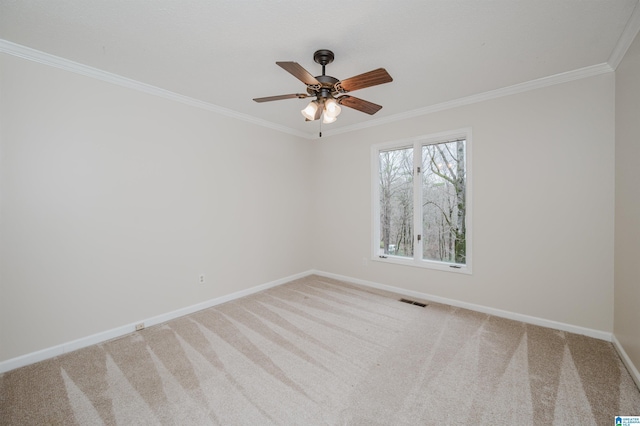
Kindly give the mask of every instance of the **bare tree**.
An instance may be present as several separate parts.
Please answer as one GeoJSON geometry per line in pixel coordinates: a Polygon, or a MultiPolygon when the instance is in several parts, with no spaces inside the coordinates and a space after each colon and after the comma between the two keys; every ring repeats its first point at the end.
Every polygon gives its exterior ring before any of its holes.
{"type": "MultiPolygon", "coordinates": [[[[455,141],[422,146],[422,181],[423,201],[422,216],[423,230],[417,231],[423,235],[423,258],[466,264],[466,185],[465,140],[455,141]]],[[[379,152],[380,236],[380,248],[384,254],[413,257],[414,247],[414,176],[413,147],[408,147],[379,152]]]]}
{"type": "Polygon", "coordinates": [[[423,146],[423,219],[425,238],[423,249],[423,253],[425,257],[465,264],[466,260],[466,177],[465,154],[465,140],[423,146]]]}
{"type": "Polygon", "coordinates": [[[396,178],[396,170],[394,170],[393,164],[391,156],[391,151],[380,152],[379,158],[380,182],[380,216],[381,235],[383,252],[388,255],[389,251],[391,226],[391,205],[392,187],[396,178]]]}
{"type": "Polygon", "coordinates": [[[381,244],[384,254],[394,254],[406,256],[413,256],[413,160],[412,149],[405,149],[385,151],[379,154],[380,170],[380,218],[381,244]]]}

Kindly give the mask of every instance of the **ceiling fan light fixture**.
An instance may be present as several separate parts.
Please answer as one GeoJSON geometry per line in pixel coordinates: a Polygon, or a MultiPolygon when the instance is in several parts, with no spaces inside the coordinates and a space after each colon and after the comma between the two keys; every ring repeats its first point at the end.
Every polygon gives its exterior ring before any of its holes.
{"type": "Polygon", "coordinates": [[[341,108],[335,99],[328,99],[325,103],[325,115],[328,115],[334,118],[336,118],[341,112],[341,108]]]}
{"type": "Polygon", "coordinates": [[[314,121],[313,120],[315,119],[315,115],[318,108],[318,104],[317,101],[312,101],[302,110],[301,111],[302,115],[308,120],[314,121]]]}
{"type": "Polygon", "coordinates": [[[337,117],[329,115],[325,113],[324,115],[323,113],[323,123],[328,124],[332,123],[336,121],[337,117]]]}

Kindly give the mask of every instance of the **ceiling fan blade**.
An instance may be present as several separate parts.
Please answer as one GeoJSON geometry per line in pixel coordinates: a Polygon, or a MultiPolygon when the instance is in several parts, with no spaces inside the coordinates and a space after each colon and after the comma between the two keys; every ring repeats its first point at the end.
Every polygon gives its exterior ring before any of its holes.
{"type": "Polygon", "coordinates": [[[302,66],[295,62],[288,61],[286,62],[276,62],[277,66],[278,65],[298,79],[307,85],[320,85],[320,82],[306,70],[302,66]]]}
{"type": "Polygon", "coordinates": [[[386,83],[393,81],[392,77],[388,73],[384,68],[381,68],[340,81],[336,85],[338,89],[342,94],[348,92],[386,83]]]}
{"type": "Polygon", "coordinates": [[[382,106],[375,104],[371,102],[354,97],[346,95],[336,98],[336,99],[339,104],[352,108],[370,115],[374,114],[382,108],[382,106]]]}
{"type": "Polygon", "coordinates": [[[265,102],[288,99],[297,98],[302,99],[310,96],[311,95],[300,93],[295,93],[297,94],[292,94],[273,96],[268,97],[254,98],[253,100],[258,103],[265,102]]]}

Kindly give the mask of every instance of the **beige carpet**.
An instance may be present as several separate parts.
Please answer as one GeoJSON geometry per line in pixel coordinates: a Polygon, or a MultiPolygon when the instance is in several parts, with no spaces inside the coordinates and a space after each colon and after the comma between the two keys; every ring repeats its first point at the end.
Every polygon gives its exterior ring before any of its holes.
{"type": "Polygon", "coordinates": [[[530,424],[541,425],[613,425],[614,415],[640,415],[640,393],[610,343],[439,304],[422,307],[397,301],[401,296],[312,276],[117,339],[3,374],[0,378],[0,423],[4,425],[83,424],[268,425],[412,425],[470,424],[494,425],[530,424]]]}

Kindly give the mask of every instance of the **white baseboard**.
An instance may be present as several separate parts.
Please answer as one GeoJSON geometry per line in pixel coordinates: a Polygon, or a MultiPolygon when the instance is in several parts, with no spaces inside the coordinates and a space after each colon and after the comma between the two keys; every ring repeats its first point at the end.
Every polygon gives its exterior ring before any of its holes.
{"type": "Polygon", "coordinates": [[[428,294],[374,282],[326,272],[314,270],[314,274],[343,281],[397,293],[403,295],[409,296],[471,310],[521,322],[578,334],[583,335],[610,342],[612,341],[612,333],[573,325],[545,319],[493,308],[428,294]]]}
{"type": "Polygon", "coordinates": [[[612,342],[614,346],[628,370],[637,386],[640,390],[640,373],[627,354],[623,347],[614,334],[612,337],[612,342]]]}
{"type": "Polygon", "coordinates": [[[211,307],[274,287],[313,274],[361,285],[462,308],[536,325],[588,336],[602,340],[613,342],[625,363],[634,376],[636,382],[640,388],[640,376],[619,343],[611,333],[502,310],[455,300],[374,282],[317,270],[309,270],[253,287],[153,317],[102,332],[21,356],[0,362],[0,373],[2,373],[89,346],[103,342],[135,332],[135,325],[141,323],[148,327],[159,324],[211,307]]]}
{"type": "Polygon", "coordinates": [[[296,279],[302,278],[311,274],[310,270],[296,274],[223,296],[170,312],[98,333],[69,342],[58,345],[0,362],[0,374],[5,372],[67,353],[89,346],[127,335],[135,331],[136,324],[143,323],[148,327],[159,324],[214,306],[274,287],[296,279]]]}

